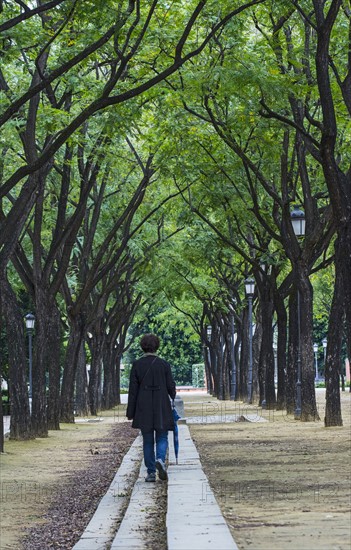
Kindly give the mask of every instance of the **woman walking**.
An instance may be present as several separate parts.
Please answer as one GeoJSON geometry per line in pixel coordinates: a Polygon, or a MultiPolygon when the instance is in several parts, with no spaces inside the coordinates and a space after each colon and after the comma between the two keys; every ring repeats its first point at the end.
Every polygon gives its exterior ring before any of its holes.
{"type": "Polygon", "coordinates": [[[167,362],[156,355],[160,342],[158,337],[153,334],[146,334],[141,338],[140,345],[145,355],[133,363],[130,375],[128,403],[126,415],[129,420],[133,420],[132,427],[141,429],[143,439],[144,460],[147,471],[146,482],[156,482],[156,468],[160,479],[168,479],[165,463],[168,446],[168,430],[174,430],[174,419],[170,399],[175,399],[176,389],[170,366],[167,362]],[[156,457],[155,454],[155,442],[156,444],[156,457]]]}

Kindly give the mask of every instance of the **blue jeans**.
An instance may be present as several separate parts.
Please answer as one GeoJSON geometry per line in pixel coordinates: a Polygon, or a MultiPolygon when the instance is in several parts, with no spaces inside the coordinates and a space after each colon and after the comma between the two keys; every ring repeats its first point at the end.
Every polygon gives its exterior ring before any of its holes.
{"type": "Polygon", "coordinates": [[[144,462],[147,469],[148,474],[156,472],[155,461],[155,432],[156,434],[156,459],[160,459],[165,463],[168,446],[168,431],[150,430],[152,431],[142,431],[143,441],[144,462]]]}

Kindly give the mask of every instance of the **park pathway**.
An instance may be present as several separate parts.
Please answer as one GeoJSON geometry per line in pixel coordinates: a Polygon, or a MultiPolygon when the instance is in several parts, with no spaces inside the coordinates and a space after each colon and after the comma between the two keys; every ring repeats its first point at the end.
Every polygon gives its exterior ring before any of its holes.
{"type": "Polygon", "coordinates": [[[220,510],[201,465],[199,455],[193,442],[187,424],[179,424],[180,449],[179,456],[179,464],[176,465],[172,442],[170,440],[168,482],[145,483],[144,479],[146,472],[142,459],[142,445],[141,436],[137,437],[122,463],[109,489],[101,501],[93,517],[73,550],[125,550],[155,548],[166,548],[170,550],[238,550],[220,510]],[[162,492],[167,500],[167,509],[165,526],[167,543],[156,545],[152,541],[152,531],[159,529],[158,523],[163,522],[162,515],[159,505],[162,500],[162,492]]]}

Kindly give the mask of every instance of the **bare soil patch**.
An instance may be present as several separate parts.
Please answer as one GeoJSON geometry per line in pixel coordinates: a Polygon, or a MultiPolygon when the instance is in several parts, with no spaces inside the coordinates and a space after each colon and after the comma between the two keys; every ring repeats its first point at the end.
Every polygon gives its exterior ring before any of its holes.
{"type": "MultiPolygon", "coordinates": [[[[210,398],[185,398],[185,416],[204,414],[204,424],[190,426],[192,436],[198,449],[204,469],[234,538],[240,550],[349,550],[351,546],[350,469],[351,447],[350,439],[351,419],[351,396],[349,392],[342,392],[342,402],[344,427],[325,429],[322,422],[301,423],[279,411],[262,411],[268,422],[247,422],[225,423],[225,416],[231,414],[252,414],[255,408],[245,404],[214,401],[210,398]],[[210,415],[218,415],[224,419],[222,423],[210,424],[210,415]]],[[[317,395],[320,417],[324,417],[325,392],[318,390],[317,395]]],[[[262,412],[257,409],[257,420],[262,412]]]]}
{"type": "Polygon", "coordinates": [[[154,502],[152,506],[148,508],[145,512],[148,528],[144,528],[143,540],[144,548],[152,550],[167,550],[167,531],[166,526],[167,504],[167,482],[158,480],[152,487],[154,498],[154,502]]]}
{"type": "Polygon", "coordinates": [[[55,548],[71,548],[79,538],[94,512],[100,499],[107,490],[124,456],[138,433],[126,422],[119,422],[119,419],[110,418],[100,423],[69,424],[62,425],[60,431],[51,431],[49,437],[26,442],[5,441],[5,452],[1,457],[1,493],[0,508],[1,520],[0,543],[1,550],[32,550],[55,548]]]}

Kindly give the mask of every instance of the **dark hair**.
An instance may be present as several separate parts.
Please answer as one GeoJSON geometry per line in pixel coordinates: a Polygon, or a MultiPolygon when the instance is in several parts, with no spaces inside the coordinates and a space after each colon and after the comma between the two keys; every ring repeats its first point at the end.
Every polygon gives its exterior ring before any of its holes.
{"type": "Polygon", "coordinates": [[[155,353],[158,349],[160,345],[160,342],[159,338],[155,334],[149,333],[150,334],[146,334],[141,338],[140,343],[140,345],[142,349],[145,353],[155,353]]]}

